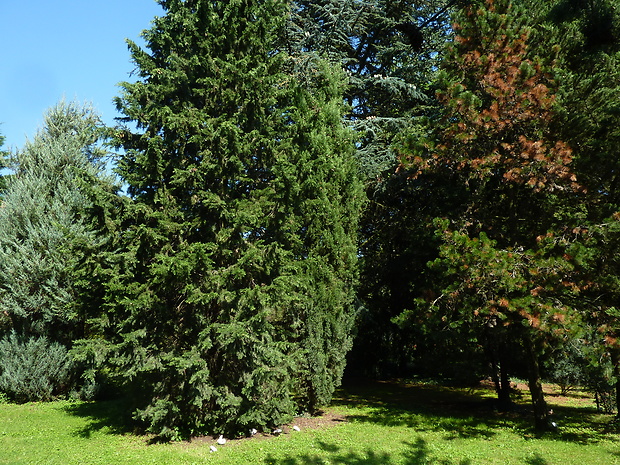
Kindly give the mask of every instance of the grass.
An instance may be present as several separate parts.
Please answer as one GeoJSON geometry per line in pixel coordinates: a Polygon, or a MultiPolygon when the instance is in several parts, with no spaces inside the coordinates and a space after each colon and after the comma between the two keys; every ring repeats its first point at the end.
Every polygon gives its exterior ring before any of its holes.
{"type": "Polygon", "coordinates": [[[482,464],[571,465],[620,464],[620,431],[610,416],[597,413],[591,398],[579,392],[567,397],[549,393],[548,399],[560,428],[559,432],[536,436],[531,429],[526,397],[515,413],[501,414],[492,409],[492,393],[487,389],[455,389],[422,384],[359,383],[341,392],[322,420],[325,426],[312,429],[309,424],[318,421],[306,419],[302,432],[291,431],[278,437],[269,436],[229,442],[213,454],[208,447],[215,443],[211,438],[179,443],[150,445],[147,437],[131,434],[119,420],[123,415],[123,405],[113,402],[87,403],[61,402],[18,405],[0,404],[0,464],[88,465],[93,464],[162,464],[171,465],[198,464],[325,465],[329,464],[376,465],[472,465],[482,464]]]}

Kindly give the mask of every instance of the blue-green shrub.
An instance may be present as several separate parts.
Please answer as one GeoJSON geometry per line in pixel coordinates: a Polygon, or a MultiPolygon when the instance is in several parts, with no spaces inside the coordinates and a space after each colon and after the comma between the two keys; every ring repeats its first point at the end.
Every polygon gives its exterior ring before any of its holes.
{"type": "Polygon", "coordinates": [[[58,343],[49,341],[46,337],[30,338],[23,338],[13,332],[0,340],[0,392],[4,393],[12,400],[17,402],[40,401],[48,401],[67,393],[70,387],[71,369],[72,363],[64,346],[58,343]]]}

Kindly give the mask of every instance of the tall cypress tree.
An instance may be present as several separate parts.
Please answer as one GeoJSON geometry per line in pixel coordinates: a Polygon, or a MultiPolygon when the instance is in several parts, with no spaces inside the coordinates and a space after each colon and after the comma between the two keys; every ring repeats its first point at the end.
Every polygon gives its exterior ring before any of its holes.
{"type": "Polygon", "coordinates": [[[116,104],[129,124],[115,129],[115,142],[125,150],[118,167],[134,201],[123,226],[125,247],[108,288],[107,310],[102,327],[111,343],[112,360],[125,380],[138,389],[144,401],[135,416],[144,421],[149,431],[168,437],[184,434],[213,433],[242,434],[252,428],[268,428],[285,421],[299,409],[315,410],[329,399],[342,374],[352,320],[352,298],[356,260],[355,235],[361,195],[353,163],[351,134],[342,125],[343,76],[324,65],[315,66],[313,75],[294,75],[294,61],[277,52],[274,44],[286,15],[286,2],[277,0],[235,0],[231,1],[173,0],[159,2],[166,11],[145,34],[148,52],[129,42],[139,81],[125,84],[116,104]]]}

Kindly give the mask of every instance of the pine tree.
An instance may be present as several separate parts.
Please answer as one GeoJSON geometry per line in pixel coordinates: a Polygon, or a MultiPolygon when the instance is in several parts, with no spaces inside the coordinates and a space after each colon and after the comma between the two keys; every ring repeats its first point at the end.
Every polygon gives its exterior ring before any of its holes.
{"type": "Polygon", "coordinates": [[[96,241],[87,212],[92,205],[91,200],[82,188],[84,179],[91,181],[100,177],[103,152],[97,144],[101,124],[97,115],[89,108],[73,103],[61,102],[46,113],[43,127],[32,141],[28,141],[23,149],[9,155],[8,166],[14,173],[9,179],[0,210],[0,313],[2,320],[2,331],[13,330],[23,337],[34,336],[45,336],[68,345],[74,338],[82,336],[83,322],[75,281],[76,271],[82,258],[81,248],[86,244],[95,245],[96,241]]]}
{"type": "Polygon", "coordinates": [[[201,0],[160,1],[165,12],[144,35],[149,51],[129,42],[139,81],[125,84],[116,104],[129,124],[115,129],[115,142],[126,151],[118,167],[133,200],[121,228],[125,246],[109,285],[103,324],[117,371],[144,401],[134,414],[152,432],[165,437],[204,433],[244,434],[251,428],[269,428],[287,421],[299,408],[313,411],[329,400],[342,375],[352,322],[352,295],[356,272],[355,234],[361,196],[352,157],[352,136],[342,125],[343,76],[322,63],[310,75],[294,74],[295,61],[276,51],[276,41],[286,16],[286,3],[278,0],[209,2],[201,0]]]}
{"type": "MultiPolygon", "coordinates": [[[[593,366],[588,367],[588,373],[601,373],[597,366],[599,359],[611,360],[616,380],[620,379],[620,357],[618,297],[618,285],[620,274],[617,253],[620,225],[620,201],[618,185],[618,163],[617,148],[620,141],[619,101],[620,97],[620,2],[613,0],[571,2],[559,1],[545,3],[540,14],[542,26],[537,30],[535,45],[540,49],[553,49],[556,55],[554,73],[558,86],[559,117],[554,130],[573,147],[574,170],[586,191],[577,209],[579,222],[575,239],[582,247],[579,273],[586,290],[578,301],[585,322],[598,329],[595,336],[587,337],[589,348],[598,352],[593,366]]],[[[616,383],[616,403],[620,405],[620,381],[616,383]]],[[[596,379],[589,379],[591,385],[601,381],[596,379]]]]}
{"type": "MultiPolygon", "coordinates": [[[[582,290],[575,276],[576,262],[569,237],[577,224],[569,209],[584,192],[571,168],[572,150],[553,130],[556,117],[553,84],[542,60],[530,53],[528,42],[531,32],[527,25],[525,10],[506,0],[486,0],[466,5],[458,16],[454,48],[446,61],[442,88],[438,95],[445,108],[443,120],[428,131],[436,137],[421,138],[413,135],[402,166],[412,169],[407,173],[413,180],[422,175],[443,176],[459,186],[462,195],[446,220],[438,221],[439,257],[432,262],[431,269],[437,272],[437,284],[444,278],[444,286],[434,299],[421,299],[423,309],[432,308],[453,325],[479,325],[479,342],[503,341],[504,350],[514,352],[527,367],[536,428],[547,429],[547,412],[541,386],[540,356],[545,345],[561,342],[556,336],[571,332],[571,325],[579,325],[579,316],[574,307],[574,294],[582,290]]],[[[503,388],[498,376],[498,394],[502,397],[503,388]]]]}

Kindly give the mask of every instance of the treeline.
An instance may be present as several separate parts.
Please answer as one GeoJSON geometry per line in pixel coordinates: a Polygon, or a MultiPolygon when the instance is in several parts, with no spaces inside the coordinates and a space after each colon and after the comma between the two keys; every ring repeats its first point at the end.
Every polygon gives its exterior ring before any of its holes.
{"type": "Polygon", "coordinates": [[[495,382],[499,408],[511,408],[511,376],[529,379],[537,429],[549,426],[541,380],[586,386],[611,410],[620,374],[617,247],[620,237],[620,199],[617,184],[620,140],[620,13],[618,1],[444,0],[225,1],[160,0],[165,12],[143,33],[146,48],[128,42],[137,81],[121,83],[118,125],[105,128],[91,109],[63,101],[47,113],[43,128],[22,149],[6,154],[5,163],[13,173],[4,179],[0,227],[0,392],[15,402],[69,395],[90,399],[119,395],[130,400],[133,417],[147,431],[166,438],[203,434],[243,435],[253,428],[269,429],[328,403],[344,374],[383,377],[432,377],[455,383],[475,383],[488,376],[495,382]]]}

